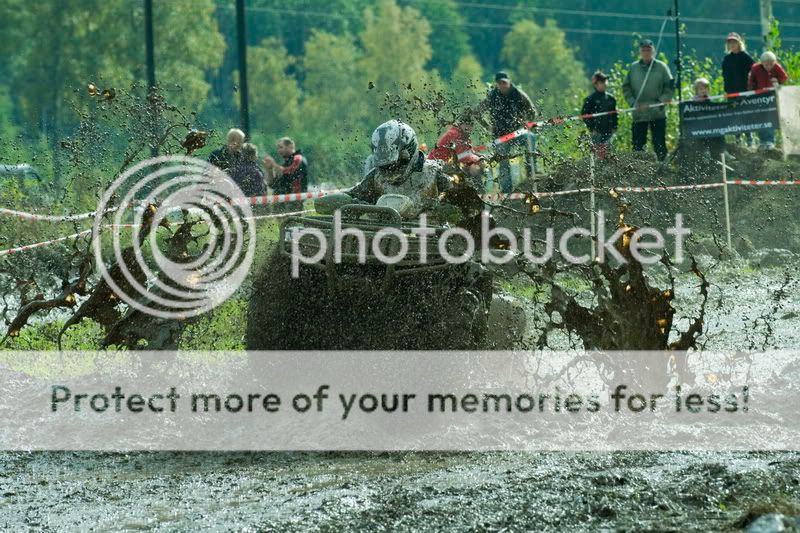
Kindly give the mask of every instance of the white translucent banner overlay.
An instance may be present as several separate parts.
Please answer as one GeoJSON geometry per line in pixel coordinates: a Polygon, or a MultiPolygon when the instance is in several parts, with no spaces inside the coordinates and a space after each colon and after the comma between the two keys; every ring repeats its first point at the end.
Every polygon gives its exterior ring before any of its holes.
{"type": "Polygon", "coordinates": [[[621,352],[544,352],[0,352],[0,449],[9,450],[543,450],[800,450],[800,352],[731,353],[621,352]]]}

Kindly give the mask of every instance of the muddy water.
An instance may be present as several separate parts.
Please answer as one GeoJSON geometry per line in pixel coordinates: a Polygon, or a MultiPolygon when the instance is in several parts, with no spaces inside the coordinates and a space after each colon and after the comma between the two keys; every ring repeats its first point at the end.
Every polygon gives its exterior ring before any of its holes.
{"type": "MultiPolygon", "coordinates": [[[[734,528],[749,513],[776,511],[800,515],[800,453],[628,453],[607,454],[536,453],[445,454],[431,453],[359,454],[294,453],[210,454],[182,453],[102,454],[50,453],[0,454],[0,529],[103,530],[207,530],[238,529],[413,530],[467,529],[476,530],[594,530],[610,528],[661,530],[713,530],[734,528]]],[[[716,287],[709,307],[707,349],[748,348],[751,339],[760,343],[766,335],[757,318],[772,307],[771,296],[781,283],[781,270],[749,271],[740,267],[719,268],[710,276],[716,287]]],[[[800,299],[790,296],[774,316],[771,343],[778,347],[800,346],[800,299]]],[[[694,301],[694,280],[689,276],[680,280],[679,298],[688,303],[694,301]]]]}

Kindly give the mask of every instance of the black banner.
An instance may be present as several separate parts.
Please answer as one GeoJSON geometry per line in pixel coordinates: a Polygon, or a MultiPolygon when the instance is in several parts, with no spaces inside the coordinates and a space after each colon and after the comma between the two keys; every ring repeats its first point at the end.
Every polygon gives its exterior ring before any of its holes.
{"type": "Polygon", "coordinates": [[[689,139],[716,137],[732,134],[745,133],[768,129],[777,129],[779,124],[776,92],[770,92],[754,95],[734,98],[726,101],[718,102],[699,101],[683,102],[680,107],[683,120],[683,135],[689,139]]]}

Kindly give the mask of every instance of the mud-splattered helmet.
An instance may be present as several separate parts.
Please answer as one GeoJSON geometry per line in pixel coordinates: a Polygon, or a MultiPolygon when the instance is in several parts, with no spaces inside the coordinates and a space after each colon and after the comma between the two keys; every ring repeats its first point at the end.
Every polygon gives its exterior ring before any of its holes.
{"type": "Polygon", "coordinates": [[[402,161],[409,161],[418,152],[418,143],[415,131],[408,125],[397,120],[390,120],[377,127],[371,136],[371,144],[373,156],[373,162],[376,167],[383,167],[390,166],[402,161]]]}

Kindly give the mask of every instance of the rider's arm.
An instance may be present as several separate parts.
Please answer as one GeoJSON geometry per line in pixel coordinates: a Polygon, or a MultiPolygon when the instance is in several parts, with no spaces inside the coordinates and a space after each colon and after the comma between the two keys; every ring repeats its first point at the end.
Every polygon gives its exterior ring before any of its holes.
{"type": "Polygon", "coordinates": [[[378,196],[375,190],[374,183],[374,169],[360,182],[348,191],[347,194],[355,199],[370,203],[374,203],[378,200],[378,196]]]}
{"type": "Polygon", "coordinates": [[[436,185],[437,189],[440,194],[450,189],[452,185],[452,181],[448,175],[443,171],[441,172],[437,172],[436,177],[436,185]]]}

